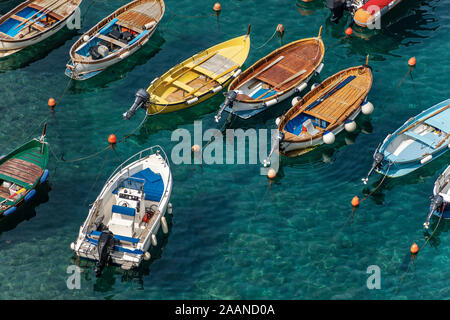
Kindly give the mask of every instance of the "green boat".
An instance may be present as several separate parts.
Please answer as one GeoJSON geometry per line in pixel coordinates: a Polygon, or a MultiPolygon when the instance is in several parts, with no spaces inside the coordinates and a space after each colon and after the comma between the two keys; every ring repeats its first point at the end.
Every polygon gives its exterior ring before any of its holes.
{"type": "Polygon", "coordinates": [[[45,137],[46,126],[41,137],[33,139],[0,159],[0,217],[13,214],[22,203],[30,201],[36,195],[36,187],[40,184],[44,183],[48,178],[49,172],[46,168],[48,161],[48,146],[45,137]]]}

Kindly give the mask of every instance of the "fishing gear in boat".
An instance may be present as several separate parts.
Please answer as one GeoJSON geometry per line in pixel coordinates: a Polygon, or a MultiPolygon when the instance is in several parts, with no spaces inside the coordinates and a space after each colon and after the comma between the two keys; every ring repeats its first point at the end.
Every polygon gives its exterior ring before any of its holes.
{"type": "Polygon", "coordinates": [[[139,108],[141,108],[145,109],[146,104],[148,103],[150,99],[150,95],[145,89],[141,88],[136,92],[135,97],[136,97],[134,102],[132,106],[128,111],[123,114],[124,118],[124,119],[129,120],[135,113],[139,108]]]}
{"type": "Polygon", "coordinates": [[[114,246],[114,236],[112,232],[108,230],[104,230],[100,234],[97,247],[98,251],[98,256],[99,258],[96,264],[95,272],[97,277],[101,276],[101,274],[106,264],[111,262],[111,257],[110,255],[113,250],[114,246]]]}

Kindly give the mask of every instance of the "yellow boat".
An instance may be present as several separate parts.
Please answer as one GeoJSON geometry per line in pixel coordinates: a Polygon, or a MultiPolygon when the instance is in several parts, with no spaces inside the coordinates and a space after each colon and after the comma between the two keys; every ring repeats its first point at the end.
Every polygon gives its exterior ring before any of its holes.
{"type": "Polygon", "coordinates": [[[245,61],[249,53],[250,45],[249,27],[247,34],[224,42],[216,45],[195,55],[172,68],[159,78],[153,80],[147,90],[141,89],[137,90],[135,101],[133,105],[124,115],[125,119],[130,119],[137,109],[142,108],[146,108],[148,115],[162,113],[168,113],[191,107],[210,98],[219,92],[235,78],[241,73],[241,67],[245,61]]]}

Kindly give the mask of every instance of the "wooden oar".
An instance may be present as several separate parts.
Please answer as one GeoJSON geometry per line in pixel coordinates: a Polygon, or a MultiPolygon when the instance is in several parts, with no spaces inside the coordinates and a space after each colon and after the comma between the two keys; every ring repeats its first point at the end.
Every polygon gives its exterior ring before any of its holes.
{"type": "Polygon", "coordinates": [[[278,57],[275,61],[271,63],[267,66],[265,67],[260,71],[245,81],[241,84],[239,84],[239,87],[241,87],[246,83],[260,75],[262,73],[270,68],[280,61],[285,57],[283,56],[278,57]]]}
{"type": "MultiPolygon", "coordinates": [[[[35,16],[47,10],[55,4],[62,0],[56,0],[49,5],[48,6],[43,8],[36,13],[31,16],[31,17],[24,21],[14,28],[15,31],[18,27],[19,27],[33,19],[35,16]]],[[[65,1],[67,2],[69,0],[65,1]]]]}
{"type": "Polygon", "coordinates": [[[440,147],[450,136],[450,133],[448,133],[444,139],[437,145],[436,146],[434,149],[436,149],[440,147]]]}
{"type": "MultiPolygon", "coordinates": [[[[52,7],[51,11],[50,9],[50,5],[45,12],[41,14],[41,16],[49,13],[52,11],[53,11],[59,8],[63,5],[68,3],[70,1],[68,0],[64,2],[59,4],[55,7],[52,7]]],[[[37,22],[38,22],[38,18],[39,20],[40,18],[41,17],[37,18],[31,23],[26,26],[30,27],[37,22]]]]}
{"type": "Polygon", "coordinates": [[[180,78],[188,72],[192,70],[196,67],[213,57],[216,53],[217,55],[217,51],[213,53],[208,55],[204,58],[198,62],[194,64],[194,65],[183,72],[165,84],[168,86],[180,78]]]}
{"type": "Polygon", "coordinates": [[[292,76],[285,80],[279,84],[278,84],[272,88],[268,91],[263,94],[259,97],[254,100],[258,100],[265,96],[270,92],[277,88],[282,86],[287,83],[298,77],[307,71],[304,69],[303,69],[292,76]]]}
{"type": "Polygon", "coordinates": [[[449,108],[450,108],[450,105],[447,105],[447,106],[435,112],[429,116],[409,126],[398,133],[399,134],[401,134],[417,125],[434,116],[444,111],[449,108]]]}
{"type": "Polygon", "coordinates": [[[234,66],[225,71],[212,79],[211,79],[207,82],[201,86],[188,93],[187,96],[190,96],[194,94],[202,88],[211,83],[222,77],[227,74],[233,71],[239,67],[238,65],[234,65],[234,66]]]}

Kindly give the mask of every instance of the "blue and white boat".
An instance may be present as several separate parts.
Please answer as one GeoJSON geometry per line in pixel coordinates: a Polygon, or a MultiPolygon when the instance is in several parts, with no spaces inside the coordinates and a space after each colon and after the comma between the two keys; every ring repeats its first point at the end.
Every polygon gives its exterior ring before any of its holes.
{"type": "Polygon", "coordinates": [[[424,225],[425,228],[428,229],[430,222],[432,216],[434,215],[440,218],[446,219],[450,219],[450,166],[448,166],[446,170],[442,173],[436,181],[434,185],[433,192],[433,196],[431,197],[430,212],[424,225]]]}
{"type": "Polygon", "coordinates": [[[393,133],[388,135],[375,152],[373,165],[366,178],[362,179],[365,184],[370,175],[374,170],[381,174],[391,177],[399,177],[407,174],[423,166],[448,151],[450,140],[450,98],[428,109],[407,121],[398,129],[393,133]]]}
{"type": "Polygon", "coordinates": [[[146,44],[155,31],[165,12],[165,5],[163,0],[135,0],[123,6],[97,24],[83,35],[72,47],[70,51],[70,60],[66,67],[65,74],[69,77],[76,80],[85,80],[95,76],[107,68],[125,59],[134,53],[139,49],[146,44]]]}
{"type": "Polygon", "coordinates": [[[161,146],[154,146],[138,153],[128,159],[115,170],[108,180],[90,209],[88,217],[80,228],[79,235],[76,241],[71,244],[71,248],[78,256],[96,261],[96,274],[100,275],[105,265],[109,263],[119,265],[126,270],[139,266],[142,261],[150,259],[149,250],[151,246],[157,246],[157,233],[160,227],[164,233],[169,232],[165,216],[166,212],[171,213],[171,206],[169,202],[172,189],[172,177],[168,159],[161,146]]]}

